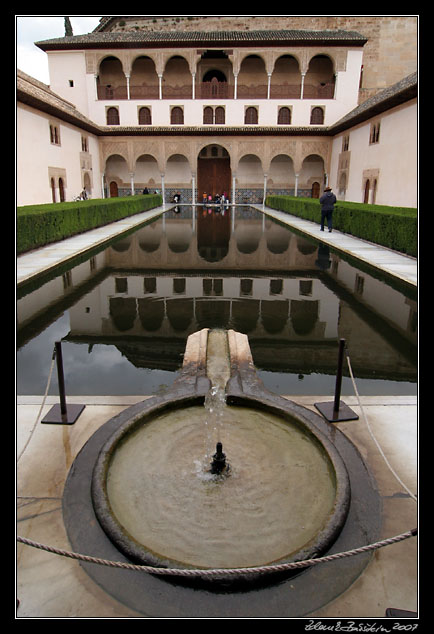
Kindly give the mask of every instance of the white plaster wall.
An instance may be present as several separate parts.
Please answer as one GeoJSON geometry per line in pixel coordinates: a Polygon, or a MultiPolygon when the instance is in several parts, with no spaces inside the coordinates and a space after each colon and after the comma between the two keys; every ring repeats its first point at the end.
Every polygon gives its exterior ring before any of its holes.
{"type": "Polygon", "coordinates": [[[17,174],[17,206],[52,202],[52,198],[48,167],[64,169],[66,173],[65,200],[70,201],[81,192],[83,186],[82,182],[80,158],[82,135],[87,135],[89,142],[89,153],[92,157],[92,198],[101,198],[101,178],[99,166],[99,147],[97,138],[71,125],[18,102],[17,109],[17,174]],[[50,142],[49,122],[57,123],[60,133],[60,145],[55,145],[50,142]]]}
{"type": "Polygon", "coordinates": [[[349,135],[349,149],[351,153],[349,175],[345,199],[356,202],[364,202],[363,174],[364,170],[379,170],[376,204],[409,207],[417,207],[417,104],[414,100],[378,116],[335,137],[332,146],[331,173],[330,183],[338,193],[338,161],[342,148],[342,136],[349,135]],[[374,120],[381,122],[379,143],[369,144],[371,124],[374,120]]]}
{"type": "Polygon", "coordinates": [[[150,107],[152,114],[152,126],[169,126],[171,106],[181,106],[184,111],[184,126],[194,126],[203,125],[203,110],[205,106],[224,106],[226,115],[224,125],[233,126],[244,126],[244,115],[246,106],[255,106],[258,110],[258,126],[277,126],[279,107],[288,106],[292,109],[292,119],[291,126],[309,126],[312,106],[320,106],[324,108],[325,116],[324,125],[330,125],[337,121],[355,106],[348,107],[346,103],[331,99],[320,99],[286,100],[282,99],[216,100],[171,100],[167,99],[159,100],[97,100],[89,98],[89,118],[99,125],[106,125],[106,109],[112,106],[117,107],[120,115],[120,126],[138,126],[138,108],[142,106],[150,107]]]}
{"type": "Polygon", "coordinates": [[[79,111],[88,118],[89,116],[89,101],[95,97],[93,93],[88,94],[88,89],[84,51],[57,51],[49,53],[48,58],[50,81],[50,89],[57,94],[76,106],[79,111]],[[73,87],[70,86],[70,80],[73,80],[73,87]]]}

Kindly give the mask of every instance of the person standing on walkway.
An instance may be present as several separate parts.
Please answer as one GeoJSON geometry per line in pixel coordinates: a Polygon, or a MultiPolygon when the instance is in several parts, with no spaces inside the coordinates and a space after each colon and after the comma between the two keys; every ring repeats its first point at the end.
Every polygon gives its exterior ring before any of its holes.
{"type": "Polygon", "coordinates": [[[336,201],[336,197],[333,193],[330,187],[326,187],[323,194],[320,199],[321,211],[321,231],[324,231],[324,226],[326,218],[329,232],[332,232],[332,216],[334,208],[336,201]]]}

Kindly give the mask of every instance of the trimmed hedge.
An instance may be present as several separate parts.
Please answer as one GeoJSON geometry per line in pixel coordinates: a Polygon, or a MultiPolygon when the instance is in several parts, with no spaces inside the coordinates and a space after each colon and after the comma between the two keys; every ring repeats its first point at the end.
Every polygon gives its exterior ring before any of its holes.
{"type": "MultiPolygon", "coordinates": [[[[333,215],[333,227],[340,231],[412,256],[417,256],[417,237],[418,232],[417,217],[417,209],[357,203],[348,201],[337,201],[333,215]]],[[[266,206],[315,222],[319,224],[321,219],[320,203],[318,199],[296,197],[283,195],[277,196],[270,196],[266,197],[266,206]]]]}
{"type": "Polygon", "coordinates": [[[159,193],[118,198],[99,199],[83,201],[30,205],[17,208],[17,254],[31,250],[116,221],[121,219],[162,205],[162,197],[159,193]]]}

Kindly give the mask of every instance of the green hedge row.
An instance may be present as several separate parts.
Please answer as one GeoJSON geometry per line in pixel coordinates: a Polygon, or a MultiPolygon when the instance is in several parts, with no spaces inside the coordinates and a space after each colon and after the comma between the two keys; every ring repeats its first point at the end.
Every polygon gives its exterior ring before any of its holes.
{"type": "Polygon", "coordinates": [[[17,253],[19,254],[116,221],[121,219],[162,205],[162,198],[160,194],[141,195],[82,201],[23,206],[17,208],[17,253]]]}
{"type": "MultiPolygon", "coordinates": [[[[417,256],[417,242],[418,234],[417,209],[357,203],[346,201],[337,201],[333,215],[333,227],[340,231],[412,256],[417,256]]],[[[318,199],[305,198],[279,195],[266,197],[266,205],[274,209],[280,210],[313,222],[320,223],[321,217],[320,204],[318,199]]]]}

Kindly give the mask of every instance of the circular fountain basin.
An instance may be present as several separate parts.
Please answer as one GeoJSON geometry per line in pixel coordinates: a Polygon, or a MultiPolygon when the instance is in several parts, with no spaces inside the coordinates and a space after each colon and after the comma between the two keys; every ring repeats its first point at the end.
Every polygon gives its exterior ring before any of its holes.
{"type": "Polygon", "coordinates": [[[215,431],[207,428],[203,398],[187,404],[176,401],[126,422],[110,437],[101,450],[93,472],[92,489],[93,505],[99,521],[109,538],[126,556],[139,563],[174,568],[243,568],[304,559],[320,553],[333,543],[345,523],[350,499],[350,488],[345,465],[332,443],[308,422],[279,408],[257,403],[245,398],[237,404],[225,406],[223,422],[217,431],[231,469],[227,477],[213,476],[208,468],[215,448],[215,431]]]}

